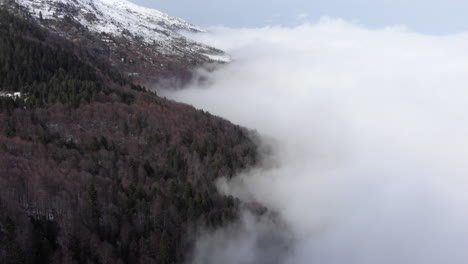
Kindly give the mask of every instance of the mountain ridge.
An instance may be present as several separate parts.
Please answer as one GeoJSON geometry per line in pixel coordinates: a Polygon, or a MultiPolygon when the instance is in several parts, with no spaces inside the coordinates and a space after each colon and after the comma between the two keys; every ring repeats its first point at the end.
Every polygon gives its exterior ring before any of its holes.
{"type": "Polygon", "coordinates": [[[135,82],[150,85],[165,79],[176,77],[186,82],[190,80],[192,70],[204,64],[229,62],[229,58],[223,51],[194,41],[182,35],[179,31],[186,31],[203,33],[205,31],[179,18],[176,18],[156,10],[142,7],[125,0],[15,0],[15,2],[36,19],[40,24],[80,45],[84,45],[91,49],[99,50],[97,56],[102,56],[101,60],[109,60],[116,70],[133,78],[135,82]]]}

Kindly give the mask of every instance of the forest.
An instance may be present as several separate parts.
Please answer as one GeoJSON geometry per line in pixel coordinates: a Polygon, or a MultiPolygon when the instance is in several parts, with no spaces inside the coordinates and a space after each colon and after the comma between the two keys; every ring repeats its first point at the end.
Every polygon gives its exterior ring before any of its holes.
{"type": "Polygon", "coordinates": [[[236,199],[219,194],[215,187],[215,179],[222,175],[228,177],[258,162],[258,153],[254,133],[207,112],[162,98],[127,79],[104,64],[97,63],[67,40],[38,26],[31,18],[1,9],[0,14],[0,91],[21,92],[21,98],[0,97],[0,263],[183,263],[188,259],[197,231],[222,226],[235,219],[242,204],[236,199]]]}

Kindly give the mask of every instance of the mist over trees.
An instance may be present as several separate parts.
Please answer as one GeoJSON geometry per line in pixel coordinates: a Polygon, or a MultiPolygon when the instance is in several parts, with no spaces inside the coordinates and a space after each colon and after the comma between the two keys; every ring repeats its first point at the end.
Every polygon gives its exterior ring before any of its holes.
{"type": "Polygon", "coordinates": [[[213,28],[210,33],[193,37],[208,45],[215,45],[231,54],[233,62],[213,72],[201,69],[199,73],[204,82],[195,82],[188,88],[169,94],[170,98],[189,103],[248,127],[254,127],[262,134],[273,138],[272,154],[268,157],[276,166],[259,166],[219,185],[221,190],[244,201],[257,201],[279,216],[283,221],[268,228],[263,219],[249,218],[199,237],[196,263],[204,264],[211,263],[288,263],[304,264],[315,263],[338,264],[452,263],[463,264],[468,262],[468,236],[467,147],[468,77],[466,73],[468,58],[468,34],[464,33],[439,36],[421,34],[400,27],[368,28],[359,23],[330,18],[325,18],[313,24],[305,23],[296,27],[240,28],[213,28]],[[291,231],[293,240],[287,247],[270,249],[258,238],[272,233],[279,234],[283,231],[291,231]],[[261,261],[267,257],[276,261],[261,261]]]}

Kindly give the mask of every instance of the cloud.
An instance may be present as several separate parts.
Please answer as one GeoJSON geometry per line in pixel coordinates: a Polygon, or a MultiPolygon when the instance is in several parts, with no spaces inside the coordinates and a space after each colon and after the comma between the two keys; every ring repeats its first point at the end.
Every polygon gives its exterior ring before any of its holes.
{"type": "Polygon", "coordinates": [[[231,54],[233,61],[214,72],[199,70],[197,74],[210,80],[202,83],[195,82],[186,89],[168,94],[171,98],[189,103],[248,127],[258,130],[264,137],[274,139],[274,155],[267,160],[271,166],[260,166],[230,180],[220,180],[219,186],[221,191],[247,201],[256,201],[266,206],[279,217],[277,222],[251,217],[224,229],[206,233],[200,238],[194,259],[196,263],[258,263],[272,258],[281,263],[365,264],[370,263],[468,263],[468,257],[468,148],[468,33],[449,36],[431,36],[414,33],[398,27],[372,30],[342,20],[326,18],[315,24],[305,24],[294,28],[270,27],[255,29],[216,28],[209,34],[195,36],[198,40],[225,50],[231,54]],[[269,245],[276,250],[258,250],[258,237],[264,237],[272,231],[289,246],[269,245]]]}
{"type": "Polygon", "coordinates": [[[300,20],[304,20],[310,17],[311,16],[307,13],[301,13],[297,15],[297,19],[300,20]]]}

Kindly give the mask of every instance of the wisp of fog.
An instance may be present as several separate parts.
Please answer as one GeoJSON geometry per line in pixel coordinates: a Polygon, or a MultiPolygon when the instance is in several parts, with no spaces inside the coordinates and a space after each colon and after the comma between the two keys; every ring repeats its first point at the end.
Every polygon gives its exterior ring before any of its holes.
{"type": "Polygon", "coordinates": [[[325,19],[313,24],[305,24],[294,28],[272,27],[253,29],[214,28],[209,34],[191,36],[200,41],[227,51],[233,60],[213,72],[200,69],[197,73],[204,81],[195,81],[185,89],[165,94],[170,98],[190,104],[255,130],[272,144],[273,152],[262,165],[229,179],[219,180],[219,190],[247,202],[257,202],[267,207],[280,221],[271,220],[245,212],[239,221],[225,228],[200,234],[193,257],[193,263],[244,263],[395,264],[468,263],[468,33],[445,36],[433,36],[418,34],[401,27],[391,27],[375,30],[338,19],[325,19]]]}

